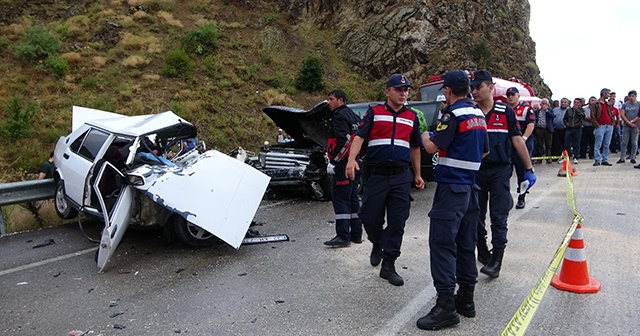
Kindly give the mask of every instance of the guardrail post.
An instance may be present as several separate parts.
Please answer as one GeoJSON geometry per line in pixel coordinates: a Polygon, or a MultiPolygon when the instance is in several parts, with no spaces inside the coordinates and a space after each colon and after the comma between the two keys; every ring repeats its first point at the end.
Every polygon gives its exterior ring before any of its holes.
{"type": "Polygon", "coordinates": [[[0,207],[0,236],[4,236],[6,233],[6,231],[3,218],[2,211],[2,207],[0,207]]]}

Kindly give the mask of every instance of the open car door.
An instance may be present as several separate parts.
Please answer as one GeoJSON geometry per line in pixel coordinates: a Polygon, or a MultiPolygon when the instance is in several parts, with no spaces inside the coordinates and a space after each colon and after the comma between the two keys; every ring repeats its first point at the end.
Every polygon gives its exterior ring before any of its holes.
{"type": "Polygon", "coordinates": [[[115,251],[123,236],[130,222],[133,204],[133,195],[134,189],[129,185],[124,184],[125,178],[121,172],[109,162],[105,161],[98,169],[93,187],[104,218],[105,226],[103,230],[98,254],[97,265],[101,272],[115,251]]]}

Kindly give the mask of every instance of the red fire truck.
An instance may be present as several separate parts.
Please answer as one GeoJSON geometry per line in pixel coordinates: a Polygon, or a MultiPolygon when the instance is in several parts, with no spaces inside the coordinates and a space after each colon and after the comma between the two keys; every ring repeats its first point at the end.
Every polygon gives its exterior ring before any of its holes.
{"type": "MultiPolygon", "coordinates": [[[[494,91],[493,95],[495,100],[506,102],[506,90],[511,87],[516,87],[519,91],[521,101],[525,101],[532,105],[538,103],[541,99],[535,96],[532,88],[527,83],[513,77],[506,80],[501,78],[493,77],[494,87],[494,91]]],[[[437,75],[429,78],[427,83],[422,85],[419,87],[417,100],[436,102],[438,97],[444,94],[441,88],[443,81],[443,75],[437,75]]]]}

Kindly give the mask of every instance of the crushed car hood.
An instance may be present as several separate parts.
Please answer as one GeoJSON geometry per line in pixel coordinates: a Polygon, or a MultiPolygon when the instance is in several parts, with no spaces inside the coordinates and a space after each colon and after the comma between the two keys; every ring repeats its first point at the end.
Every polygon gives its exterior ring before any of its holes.
{"type": "Polygon", "coordinates": [[[145,180],[144,186],[134,186],[157,203],[216,236],[238,250],[244,238],[271,178],[250,166],[213,149],[202,154],[186,166],[157,166],[143,165],[129,174],[143,176],[145,180]]]}
{"type": "Polygon", "coordinates": [[[263,109],[263,112],[273,120],[277,126],[281,128],[295,140],[297,141],[308,138],[314,142],[321,146],[325,146],[329,137],[329,130],[328,121],[331,117],[331,112],[326,101],[323,101],[312,108],[308,111],[296,108],[284,106],[270,106],[263,109]]]}

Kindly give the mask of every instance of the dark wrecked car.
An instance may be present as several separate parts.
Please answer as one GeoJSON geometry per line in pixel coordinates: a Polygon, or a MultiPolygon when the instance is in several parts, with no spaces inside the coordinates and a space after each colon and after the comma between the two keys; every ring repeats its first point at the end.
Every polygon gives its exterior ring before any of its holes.
{"type": "Polygon", "coordinates": [[[113,254],[128,227],[164,226],[164,234],[174,235],[191,246],[207,246],[221,240],[237,249],[245,236],[269,182],[269,177],[241,161],[214,150],[205,151],[202,143],[196,145],[196,127],[170,111],[152,115],[129,116],[74,106],[72,133],[59,139],[54,152],[56,190],[54,198],[56,212],[64,219],[74,218],[81,212],[105,222],[97,258],[98,266],[102,271],[113,254]]]}
{"type": "MultiPolygon", "coordinates": [[[[276,125],[293,137],[294,141],[286,143],[274,144],[267,151],[263,150],[259,153],[257,162],[253,165],[272,178],[269,184],[270,189],[302,188],[310,191],[313,197],[322,200],[327,200],[331,198],[331,177],[325,172],[328,161],[325,152],[325,148],[329,135],[329,121],[332,114],[325,100],[309,110],[305,110],[283,106],[271,106],[264,108],[263,112],[273,120],[276,125]]],[[[410,101],[406,105],[417,113],[423,115],[425,123],[422,130],[434,130],[440,106],[440,102],[410,101]]],[[[437,158],[421,150],[421,174],[426,180],[433,181],[433,167],[437,162],[437,158]]],[[[371,104],[380,104],[380,102],[367,102],[363,103],[348,104],[361,118],[371,104]]]]}

